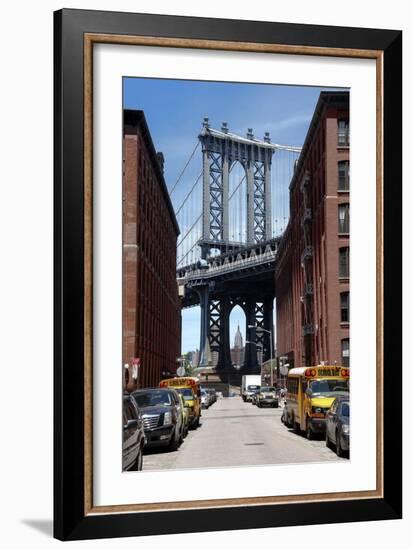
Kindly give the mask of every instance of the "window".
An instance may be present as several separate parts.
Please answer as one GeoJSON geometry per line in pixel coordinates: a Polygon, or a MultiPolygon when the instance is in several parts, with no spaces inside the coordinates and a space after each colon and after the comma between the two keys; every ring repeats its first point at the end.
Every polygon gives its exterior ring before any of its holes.
{"type": "Polygon", "coordinates": [[[350,407],[348,402],[343,402],[341,405],[341,410],[340,414],[343,416],[349,417],[350,415],[350,407]]]}
{"type": "Polygon", "coordinates": [[[338,120],[338,146],[348,146],[349,144],[349,122],[346,120],[338,120]]]}
{"type": "Polygon", "coordinates": [[[349,254],[349,247],[343,247],[339,249],[339,277],[342,278],[349,278],[350,269],[349,264],[350,255],[349,254]]]}
{"type": "Polygon", "coordinates": [[[341,350],[342,366],[346,368],[349,368],[350,351],[349,342],[349,338],[347,338],[341,340],[341,350]]]}
{"type": "Polygon", "coordinates": [[[349,204],[340,204],[338,208],[339,210],[339,223],[338,232],[341,233],[349,233],[349,204]]]}
{"type": "Polygon", "coordinates": [[[341,322],[344,323],[348,323],[349,321],[349,292],[344,292],[340,294],[341,304],[341,322]]]}
{"type": "Polygon", "coordinates": [[[348,191],[349,189],[349,161],[340,161],[338,164],[338,190],[341,191],[348,191]]]}

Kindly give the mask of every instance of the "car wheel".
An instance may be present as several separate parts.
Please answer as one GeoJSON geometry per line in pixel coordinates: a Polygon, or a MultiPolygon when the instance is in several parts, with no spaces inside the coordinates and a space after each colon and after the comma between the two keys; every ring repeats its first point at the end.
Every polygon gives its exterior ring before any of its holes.
{"type": "Polygon", "coordinates": [[[311,428],[309,420],[307,419],[306,437],[309,440],[313,440],[313,436],[314,436],[312,428],[311,428]]]}
{"type": "Polygon", "coordinates": [[[130,470],[135,471],[140,471],[142,470],[143,462],[143,451],[141,447],[133,465],[130,469],[130,470]]]}
{"type": "Polygon", "coordinates": [[[340,433],[337,429],[336,436],[336,453],[338,457],[343,457],[343,451],[341,445],[340,437],[340,433]]]}
{"type": "Polygon", "coordinates": [[[299,434],[300,432],[300,426],[295,420],[294,414],[292,414],[291,424],[293,429],[296,434],[299,434]]]}
{"type": "Polygon", "coordinates": [[[173,452],[174,451],[175,451],[179,448],[180,444],[180,437],[175,430],[174,436],[173,437],[169,445],[169,450],[173,452]]]}
{"type": "Polygon", "coordinates": [[[332,447],[332,445],[330,439],[328,435],[327,429],[326,428],[325,435],[325,440],[326,448],[327,446],[330,450],[332,447]]]}
{"type": "Polygon", "coordinates": [[[279,408],[279,404],[277,403],[276,403],[272,406],[275,408],[279,408]]]}

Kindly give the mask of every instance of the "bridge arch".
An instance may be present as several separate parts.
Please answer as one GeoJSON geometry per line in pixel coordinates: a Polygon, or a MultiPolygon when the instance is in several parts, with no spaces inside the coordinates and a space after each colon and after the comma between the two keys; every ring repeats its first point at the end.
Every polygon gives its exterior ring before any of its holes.
{"type": "Polygon", "coordinates": [[[240,369],[244,364],[246,332],[246,312],[242,304],[237,303],[232,305],[229,311],[230,341],[230,349],[232,366],[237,369],[240,369]]]}
{"type": "Polygon", "coordinates": [[[247,173],[244,163],[239,160],[231,162],[229,173],[229,196],[228,200],[229,212],[229,239],[233,242],[246,243],[247,237],[247,173]]]}

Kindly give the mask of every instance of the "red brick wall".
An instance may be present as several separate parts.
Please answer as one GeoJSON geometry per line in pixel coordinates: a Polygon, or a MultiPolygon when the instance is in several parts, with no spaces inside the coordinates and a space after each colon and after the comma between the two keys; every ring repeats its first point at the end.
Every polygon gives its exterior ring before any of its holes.
{"type": "MultiPolygon", "coordinates": [[[[140,358],[138,387],[157,386],[164,370],[174,372],[176,368],[176,360],[180,352],[180,304],[178,296],[176,280],[176,251],[177,231],[174,225],[159,181],[158,167],[154,165],[156,161],[139,126],[129,129],[124,138],[123,205],[123,365],[132,363],[134,357],[140,358]]],[[[132,389],[137,386],[130,375],[128,389],[132,389]]]]}
{"type": "Polygon", "coordinates": [[[348,104],[340,98],[336,103],[329,101],[326,93],[319,101],[291,187],[290,204],[291,211],[289,224],[280,247],[276,273],[277,355],[292,358],[294,367],[317,364],[321,361],[341,364],[341,340],[349,337],[349,324],[341,324],[340,293],[349,290],[349,279],[339,279],[339,247],[349,245],[349,236],[338,234],[338,204],[349,203],[349,192],[338,191],[338,161],[349,160],[349,147],[338,147],[338,118],[349,118],[348,104]],[[302,254],[308,243],[313,248],[313,256],[311,260],[302,263],[302,254]],[[307,225],[303,224],[304,212],[308,207],[311,213],[311,222],[307,225]],[[308,282],[313,285],[313,296],[305,297],[305,286],[308,282]],[[313,326],[313,334],[303,335],[303,325],[313,326]],[[306,177],[308,183],[306,187],[302,184],[306,177]],[[306,235],[302,227],[307,227],[306,235]]]}

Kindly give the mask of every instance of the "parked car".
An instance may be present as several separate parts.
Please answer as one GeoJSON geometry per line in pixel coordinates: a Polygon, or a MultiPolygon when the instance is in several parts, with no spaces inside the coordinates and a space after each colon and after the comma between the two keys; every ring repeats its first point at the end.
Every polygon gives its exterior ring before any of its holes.
{"type": "Polygon", "coordinates": [[[142,418],[135,400],[130,394],[124,394],[123,399],[123,437],[122,470],[142,470],[143,462],[143,450],[145,443],[145,437],[142,418]]]}
{"type": "Polygon", "coordinates": [[[211,404],[211,397],[209,393],[209,392],[204,389],[201,389],[201,404],[202,408],[206,408],[207,410],[211,404]]]}
{"type": "Polygon", "coordinates": [[[167,446],[172,451],[177,450],[183,440],[184,434],[184,426],[183,413],[179,396],[175,390],[168,388],[148,388],[134,391],[132,394],[136,401],[140,409],[143,421],[144,430],[147,441],[147,447],[167,446]]]}
{"type": "Polygon", "coordinates": [[[259,392],[256,393],[256,403],[259,408],[266,406],[277,408],[279,407],[279,396],[278,392],[275,387],[265,386],[260,388],[259,392]]]}
{"type": "Polygon", "coordinates": [[[201,409],[202,409],[201,405],[200,384],[198,379],[193,377],[177,377],[163,380],[159,383],[159,388],[172,388],[176,391],[182,394],[184,400],[185,406],[188,410],[189,416],[189,427],[196,430],[200,425],[201,409]]]}
{"type": "Polygon", "coordinates": [[[330,449],[334,444],[336,453],[339,457],[349,454],[350,446],[350,405],[348,396],[342,396],[335,399],[326,415],[326,419],[325,440],[326,444],[330,449]]]}
{"type": "Polygon", "coordinates": [[[260,391],[260,387],[255,388],[251,393],[250,391],[250,400],[253,405],[257,405],[257,397],[260,391]]]}
{"type": "Polygon", "coordinates": [[[201,386],[201,390],[205,391],[209,396],[209,404],[211,405],[217,401],[217,394],[216,389],[208,386],[201,386]]]}
{"type": "Polygon", "coordinates": [[[178,392],[177,391],[181,404],[181,410],[183,418],[183,437],[185,438],[188,434],[189,426],[190,422],[189,413],[188,407],[185,404],[184,398],[182,394],[178,392]]]}
{"type": "Polygon", "coordinates": [[[211,399],[211,404],[215,403],[217,400],[217,393],[215,388],[211,387],[207,387],[206,390],[209,394],[211,399]]]}

